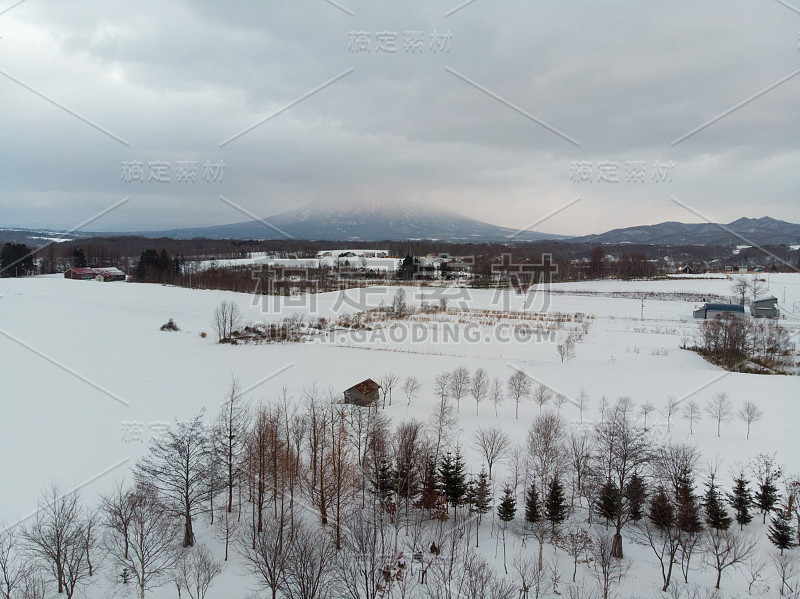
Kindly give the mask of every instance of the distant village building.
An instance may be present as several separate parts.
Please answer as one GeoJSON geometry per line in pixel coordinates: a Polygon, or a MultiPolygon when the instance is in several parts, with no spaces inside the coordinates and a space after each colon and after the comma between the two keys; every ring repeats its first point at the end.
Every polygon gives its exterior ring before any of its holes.
{"type": "Polygon", "coordinates": [[[376,405],[379,400],[379,391],[382,387],[371,379],[367,379],[344,391],[344,403],[365,407],[376,405]]]}
{"type": "Polygon", "coordinates": [[[705,303],[701,308],[694,310],[693,315],[694,319],[709,319],[729,314],[730,315],[739,317],[743,317],[745,314],[744,306],[732,304],[710,303],[705,303]]]}
{"type": "Polygon", "coordinates": [[[341,257],[357,257],[374,258],[389,257],[389,253],[388,250],[371,249],[341,249],[339,250],[324,250],[316,252],[317,258],[330,257],[338,258],[341,257]]]}
{"type": "Polygon", "coordinates": [[[678,271],[679,273],[684,274],[700,274],[701,270],[689,264],[682,266],[678,271]]]}
{"type": "Polygon", "coordinates": [[[124,272],[117,268],[113,267],[109,267],[95,268],[87,267],[85,268],[71,268],[64,273],[64,277],[68,279],[79,280],[92,280],[104,282],[117,281],[122,281],[126,280],[126,276],[124,272]]]}
{"type": "Polygon", "coordinates": [[[758,318],[779,318],[779,309],[777,305],[777,297],[772,296],[751,301],[750,310],[751,316],[758,318]]]}

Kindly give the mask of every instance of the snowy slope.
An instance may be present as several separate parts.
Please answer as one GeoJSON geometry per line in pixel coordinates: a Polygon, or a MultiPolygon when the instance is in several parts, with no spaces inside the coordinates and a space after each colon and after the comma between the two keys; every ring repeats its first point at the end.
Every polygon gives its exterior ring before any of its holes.
{"type": "MultiPolygon", "coordinates": [[[[221,300],[236,300],[248,320],[276,319],[291,313],[333,316],[390,301],[397,288],[374,288],[302,298],[270,298],[261,306],[248,295],[140,284],[69,281],[57,276],[0,280],[0,348],[2,352],[0,414],[4,460],[0,462],[0,521],[11,523],[35,510],[39,493],[54,477],[69,485],[89,482],[82,491],[88,502],[126,472],[145,451],[150,428],[189,417],[202,408],[214,415],[235,374],[253,402],[273,400],[285,384],[295,399],[312,383],[339,391],[367,377],[376,378],[389,371],[418,376],[424,388],[411,407],[398,390],[389,412],[394,420],[426,417],[432,402],[433,379],[439,373],[460,366],[488,369],[490,377],[508,378],[515,366],[571,398],[583,387],[591,398],[591,408],[580,425],[577,409],[567,403],[562,413],[571,426],[588,426],[596,417],[601,395],[613,400],[622,395],[664,406],[667,396],[692,397],[702,404],[714,393],[726,390],[737,409],[746,398],[759,402],[766,414],[746,441],[742,422],[729,422],[718,439],[713,423],[706,417],[689,437],[687,422],[673,419],[669,435],[662,417],[651,414],[653,435],[701,444],[705,459],[720,458],[723,487],[729,484],[729,468],[762,452],[774,452],[790,473],[800,471],[800,440],[795,432],[800,410],[800,377],[747,375],[724,372],[679,347],[697,324],[690,319],[692,302],[646,300],[642,322],[640,299],[556,293],[534,299],[533,309],[595,316],[571,363],[561,364],[552,342],[513,342],[499,340],[489,325],[477,337],[435,342],[430,335],[418,341],[377,335],[363,340],[347,336],[299,344],[248,346],[218,346],[210,325],[212,310],[221,300]],[[182,328],[177,334],[158,331],[170,317],[182,328]]],[[[558,291],[730,293],[730,280],[682,277],[673,281],[598,281],[554,286],[558,291]]],[[[634,565],[622,596],[658,596],[659,572],[645,549],[625,540],[634,565]]],[[[512,293],[451,289],[450,306],[521,310],[523,297],[512,293]]],[[[490,404],[481,405],[479,417],[471,400],[463,399],[459,417],[466,453],[473,468],[479,469],[480,459],[467,444],[474,428],[496,420],[490,404]]],[[[514,419],[514,405],[507,401],[496,421],[522,442],[538,407],[524,403],[519,421],[514,419]]],[[[233,565],[208,597],[245,597],[247,582],[233,565]]],[[[780,297],[787,288],[787,305],[800,300],[800,275],[773,275],[771,292],[780,297]]],[[[406,288],[409,303],[420,302],[420,289],[406,288]]],[[[422,290],[423,298],[431,302],[441,290],[422,290]]],[[[157,598],[174,596],[169,586],[151,595],[157,598]]],[[[711,574],[697,573],[694,580],[708,585],[711,574]]],[[[90,597],[106,596],[100,585],[88,592],[90,597]]],[[[494,542],[487,542],[485,552],[494,561],[494,542]]],[[[729,582],[741,588],[741,577],[731,576],[729,582]]]]}

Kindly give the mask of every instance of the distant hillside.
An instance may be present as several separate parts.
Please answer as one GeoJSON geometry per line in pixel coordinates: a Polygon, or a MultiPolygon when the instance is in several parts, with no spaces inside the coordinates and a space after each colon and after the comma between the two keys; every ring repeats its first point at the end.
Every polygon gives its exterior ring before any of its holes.
{"type": "Polygon", "coordinates": [[[604,233],[572,238],[568,241],[582,243],[623,244],[685,245],[734,246],[746,243],[760,245],[800,244],[800,225],[778,220],[768,217],[763,217],[758,219],[742,218],[727,224],[665,222],[658,224],[615,229],[604,233]]]}

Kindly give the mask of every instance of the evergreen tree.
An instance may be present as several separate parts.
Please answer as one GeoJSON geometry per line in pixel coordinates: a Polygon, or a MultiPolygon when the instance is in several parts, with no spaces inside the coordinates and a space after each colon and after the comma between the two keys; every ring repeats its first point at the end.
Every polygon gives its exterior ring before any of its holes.
{"type": "Polygon", "coordinates": [[[538,492],[537,490],[535,481],[533,481],[526,494],[525,505],[525,521],[529,524],[534,525],[538,523],[542,520],[542,515],[538,492]]]}
{"type": "Polygon", "coordinates": [[[25,244],[11,243],[5,243],[0,251],[0,276],[5,277],[15,277],[36,273],[36,266],[33,258],[33,254],[25,244]]]}
{"type": "Polygon", "coordinates": [[[676,492],[676,509],[675,523],[682,532],[690,534],[696,534],[703,530],[702,523],[700,517],[700,507],[693,489],[693,484],[689,476],[685,475],[679,480],[676,492]]]}
{"type": "Polygon", "coordinates": [[[373,490],[382,500],[386,500],[391,495],[395,488],[396,478],[394,470],[388,460],[382,458],[379,463],[373,484],[373,490]]]}
{"type": "Polygon", "coordinates": [[[448,451],[443,458],[439,468],[440,482],[441,490],[450,505],[455,508],[462,503],[467,491],[466,476],[464,472],[464,464],[460,451],[457,447],[455,455],[448,451]]]}
{"type": "Polygon", "coordinates": [[[791,549],[798,546],[794,539],[794,533],[791,525],[789,516],[786,509],[778,509],[775,515],[771,520],[768,532],[768,538],[780,551],[783,556],[784,550],[791,549]]]}
{"type": "Polygon", "coordinates": [[[72,250],[72,260],[73,268],[83,268],[89,266],[84,252],[82,248],[77,247],[72,250]]]}
{"type": "Polygon", "coordinates": [[[545,503],[545,517],[551,524],[553,533],[556,529],[556,526],[562,523],[567,518],[567,505],[563,488],[558,477],[555,477],[551,483],[548,490],[548,494],[545,503]]]}
{"type": "Polygon", "coordinates": [[[774,482],[773,476],[766,476],[759,485],[754,497],[756,505],[763,515],[762,522],[765,523],[767,514],[773,511],[778,500],[778,490],[774,482]]]}
{"type": "Polygon", "coordinates": [[[703,502],[706,523],[712,528],[718,530],[726,530],[730,527],[732,520],[725,510],[715,483],[715,478],[713,473],[706,485],[706,491],[703,502]]]}
{"type": "Polygon", "coordinates": [[[629,505],[629,512],[632,522],[637,523],[644,515],[643,511],[647,496],[647,489],[643,478],[635,471],[625,489],[625,496],[629,505]]]}
{"type": "Polygon", "coordinates": [[[752,495],[748,485],[748,480],[744,477],[744,473],[740,473],[734,480],[734,485],[733,492],[727,496],[728,502],[734,511],[736,522],[739,524],[741,529],[752,521],[753,517],[750,511],[753,501],[752,495]]]}
{"type": "Polygon", "coordinates": [[[659,487],[656,493],[651,499],[648,517],[659,530],[666,530],[675,524],[675,511],[663,487],[659,487]]]}
{"type": "Polygon", "coordinates": [[[489,512],[491,508],[491,490],[487,473],[483,468],[478,475],[471,483],[471,499],[470,503],[474,512],[478,513],[478,521],[480,524],[481,516],[489,512]]]}
{"type": "Polygon", "coordinates": [[[514,519],[516,512],[516,499],[510,486],[506,484],[503,489],[503,495],[497,509],[498,518],[504,523],[507,524],[514,519]]]}
{"type": "Polygon", "coordinates": [[[606,527],[610,521],[615,521],[620,500],[618,491],[616,485],[609,480],[601,487],[599,496],[595,504],[595,510],[598,515],[606,520],[606,527]]]}
{"type": "Polygon", "coordinates": [[[414,278],[415,270],[414,258],[410,255],[406,255],[398,269],[397,274],[397,278],[401,280],[411,280],[414,278]]]}

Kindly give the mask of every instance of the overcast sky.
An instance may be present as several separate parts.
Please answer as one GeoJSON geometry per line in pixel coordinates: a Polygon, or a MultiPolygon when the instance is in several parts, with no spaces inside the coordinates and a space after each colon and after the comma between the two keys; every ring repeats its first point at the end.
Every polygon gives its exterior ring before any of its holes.
{"type": "Polygon", "coordinates": [[[789,77],[800,67],[800,3],[771,0],[579,1],[523,2],[476,0],[453,12],[463,0],[390,1],[326,0],[248,1],[194,0],[82,1],[2,0],[0,22],[0,226],[71,228],[130,198],[84,228],[90,230],[158,229],[245,221],[220,195],[261,217],[283,212],[314,201],[416,200],[499,225],[522,228],[581,198],[533,228],[550,233],[581,234],[668,220],[692,222],[766,216],[800,222],[800,76],[789,77]],[[728,111],[770,87],[768,91],[737,109],[728,111]],[[142,163],[142,181],[137,181],[136,163],[142,163]],[[234,136],[273,115],[246,134],[234,136]]]}

